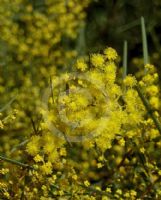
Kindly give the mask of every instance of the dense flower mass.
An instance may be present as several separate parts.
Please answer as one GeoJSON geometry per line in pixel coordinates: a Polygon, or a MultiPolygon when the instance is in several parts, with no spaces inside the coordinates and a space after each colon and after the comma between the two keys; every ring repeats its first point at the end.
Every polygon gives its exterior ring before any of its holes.
{"type": "Polygon", "coordinates": [[[0,199],[5,200],[58,200],[126,200],[161,199],[161,163],[160,159],[161,137],[161,108],[160,83],[158,70],[153,64],[147,64],[135,74],[128,74],[122,78],[119,73],[120,69],[119,62],[120,58],[116,50],[111,47],[107,47],[83,56],[81,49],[84,39],[84,20],[88,11],[89,4],[95,2],[91,0],[50,0],[46,1],[42,0],[29,1],[25,0],[0,0],[0,61],[0,137],[0,199]]]}
{"type": "MultiPolygon", "coordinates": [[[[84,11],[90,2],[89,0],[77,1],[73,0],[68,1],[60,0],[39,1],[17,0],[13,1],[9,0],[0,0],[0,19],[1,23],[0,28],[0,47],[6,47],[1,50],[0,57],[1,62],[0,67],[0,75],[1,73],[0,82],[0,93],[4,98],[0,98],[0,105],[5,105],[11,101],[13,108],[19,111],[16,120],[14,130],[8,130],[18,135],[21,133],[25,138],[32,130],[31,123],[39,118],[37,110],[40,107],[42,95],[41,97],[42,90],[47,84],[49,77],[56,73],[57,70],[67,67],[71,62],[73,57],[75,57],[77,53],[75,49],[65,47],[67,43],[73,43],[72,46],[76,45],[77,36],[79,35],[79,31],[83,28],[86,15],[84,11]]],[[[4,124],[0,122],[1,128],[4,124]]],[[[8,112],[7,108],[4,112],[8,112]]]]}
{"type": "MultiPolygon", "coordinates": [[[[38,111],[43,117],[39,123],[39,130],[33,125],[34,131],[30,138],[15,147],[8,155],[14,155],[16,159],[20,159],[24,162],[17,162],[21,167],[16,166],[12,172],[12,161],[2,167],[0,173],[2,174],[1,181],[1,197],[10,199],[12,197],[19,199],[23,196],[28,199],[34,199],[36,194],[36,199],[47,199],[61,197],[76,199],[98,199],[96,198],[108,199],[112,198],[119,199],[135,199],[140,197],[143,191],[147,191],[144,178],[140,173],[146,173],[147,183],[151,184],[152,179],[157,180],[156,173],[160,177],[159,162],[155,158],[149,159],[153,154],[153,140],[159,136],[159,132],[154,122],[148,115],[143,103],[135,86],[139,86],[155,112],[156,118],[159,118],[159,99],[159,88],[157,84],[158,79],[154,66],[150,65],[145,66],[147,73],[138,84],[135,77],[128,75],[123,81],[123,86],[119,86],[116,82],[117,77],[116,74],[117,67],[115,62],[117,56],[110,57],[106,54],[112,55],[116,51],[111,48],[107,48],[102,54],[93,54],[88,58],[82,58],[76,61],[74,72],[56,75],[51,79],[55,87],[50,86],[52,90],[43,105],[40,105],[38,111]],[[127,182],[134,186],[130,188],[125,187],[127,183],[126,176],[131,176],[135,177],[127,182]],[[29,180],[17,184],[14,181],[25,177],[29,180]],[[92,186],[92,180],[98,181],[101,180],[101,185],[96,186],[92,186]],[[132,165],[135,164],[140,172],[135,172],[132,165]],[[17,188],[19,184],[25,188],[22,190],[17,188]],[[20,171],[19,172],[13,180],[13,173],[20,171]],[[77,159],[77,154],[82,158],[82,162],[77,159]],[[141,180],[143,185],[139,186],[141,180]],[[52,129],[51,125],[57,128],[52,129]],[[118,187],[114,188],[117,182],[118,187]],[[59,134],[55,131],[59,129],[59,134]],[[111,174],[111,178],[106,173],[111,174]],[[144,131],[146,127],[146,134],[144,131]]],[[[8,123],[13,123],[12,120],[17,120],[14,113],[5,118],[1,116],[1,129],[3,130],[8,123]]],[[[160,193],[159,181],[150,192],[155,192],[159,198],[160,193]]],[[[161,146],[157,141],[156,146],[161,146]]]]}

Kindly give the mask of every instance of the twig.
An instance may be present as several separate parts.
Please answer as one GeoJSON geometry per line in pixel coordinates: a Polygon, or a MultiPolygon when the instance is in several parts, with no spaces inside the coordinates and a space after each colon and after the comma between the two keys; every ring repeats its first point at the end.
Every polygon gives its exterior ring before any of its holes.
{"type": "Polygon", "coordinates": [[[52,100],[54,102],[53,87],[53,85],[51,75],[50,78],[50,87],[52,100]]]}
{"type": "Polygon", "coordinates": [[[19,148],[20,148],[26,144],[29,140],[30,139],[27,139],[23,141],[22,142],[11,149],[11,153],[12,153],[18,149],[19,148]]]}
{"type": "Polygon", "coordinates": [[[23,163],[22,163],[18,161],[8,158],[4,156],[0,155],[0,159],[13,164],[26,168],[33,169],[35,169],[27,164],[23,163]]]}
{"type": "Polygon", "coordinates": [[[117,31],[119,33],[121,33],[135,27],[136,26],[140,25],[140,19],[138,19],[130,23],[125,25],[118,28],[117,31]]]}
{"type": "Polygon", "coordinates": [[[34,132],[35,132],[36,135],[37,133],[37,128],[36,128],[34,120],[33,120],[31,116],[30,118],[34,132]]]}

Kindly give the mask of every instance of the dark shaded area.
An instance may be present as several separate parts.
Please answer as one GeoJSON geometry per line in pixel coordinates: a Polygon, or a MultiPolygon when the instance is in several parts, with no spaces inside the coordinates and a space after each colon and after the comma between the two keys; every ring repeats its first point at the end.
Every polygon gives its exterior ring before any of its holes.
{"type": "MultiPolygon", "coordinates": [[[[153,53],[157,52],[160,59],[161,55],[161,48],[160,44],[161,38],[160,31],[161,33],[161,1],[157,0],[137,0],[133,1],[125,0],[112,0],[114,1],[106,0],[98,0],[93,2],[90,6],[87,11],[87,22],[85,34],[86,38],[86,52],[95,52],[103,48],[108,45],[114,47],[119,53],[122,57],[123,41],[128,40],[128,50],[129,60],[135,57],[142,57],[142,41],[141,32],[140,17],[142,16],[145,18],[147,34],[148,46],[150,57],[153,53]]],[[[155,64],[159,65],[161,64],[159,60],[153,59],[151,56],[151,61],[155,64]]]]}

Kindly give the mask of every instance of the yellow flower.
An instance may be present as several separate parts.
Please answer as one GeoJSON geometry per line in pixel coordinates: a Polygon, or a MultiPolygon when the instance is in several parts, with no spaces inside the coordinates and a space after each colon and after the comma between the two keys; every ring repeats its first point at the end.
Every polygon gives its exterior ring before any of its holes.
{"type": "Polygon", "coordinates": [[[35,162],[39,162],[43,161],[42,155],[41,157],[38,153],[34,158],[35,162]]]}
{"type": "Polygon", "coordinates": [[[116,193],[121,195],[122,193],[122,192],[119,188],[118,190],[117,188],[116,193]]]}
{"type": "Polygon", "coordinates": [[[99,157],[99,161],[104,161],[105,159],[103,155],[99,157]]]}
{"type": "Polygon", "coordinates": [[[83,59],[78,59],[76,63],[76,68],[82,71],[85,71],[87,69],[87,65],[83,59]]]}
{"type": "Polygon", "coordinates": [[[106,191],[107,192],[111,193],[111,188],[108,188],[107,186],[106,191]]]}
{"type": "Polygon", "coordinates": [[[145,148],[143,147],[141,147],[140,150],[141,153],[144,153],[145,152],[145,148]]]}
{"type": "Polygon", "coordinates": [[[101,191],[101,190],[100,186],[96,186],[95,189],[101,191]]]}
{"type": "Polygon", "coordinates": [[[159,88],[157,86],[153,85],[152,85],[148,87],[147,86],[146,91],[148,94],[153,96],[158,94],[159,92],[159,88]]]}
{"type": "Polygon", "coordinates": [[[84,185],[87,187],[91,186],[90,185],[89,181],[87,179],[85,182],[84,180],[84,185]]]}
{"type": "Polygon", "coordinates": [[[9,169],[7,168],[3,168],[0,170],[0,174],[4,174],[3,175],[8,173],[9,171],[9,169]]]}
{"type": "Polygon", "coordinates": [[[40,145],[39,140],[40,142],[40,136],[32,136],[31,139],[27,145],[26,148],[27,153],[33,156],[34,156],[38,153],[40,149],[40,145]]]}
{"type": "Polygon", "coordinates": [[[151,139],[156,137],[159,136],[159,131],[156,129],[151,129],[150,132],[150,137],[151,139]]]}
{"type": "Polygon", "coordinates": [[[49,143],[44,144],[43,148],[45,153],[48,154],[53,153],[51,152],[55,151],[55,145],[53,141],[52,141],[49,143]]]}
{"type": "Polygon", "coordinates": [[[159,100],[157,97],[151,97],[149,103],[150,101],[150,105],[155,109],[158,109],[160,105],[160,101],[159,100]]]}
{"type": "Polygon", "coordinates": [[[72,175],[73,180],[77,180],[78,178],[76,174],[72,175]]]}
{"type": "Polygon", "coordinates": [[[91,57],[91,62],[93,65],[94,66],[99,68],[103,68],[104,60],[104,59],[103,55],[99,54],[93,54],[91,57]]]}
{"type": "Polygon", "coordinates": [[[105,56],[110,60],[115,60],[118,56],[117,52],[112,48],[110,46],[108,49],[107,47],[104,51],[105,56]]]}
{"type": "Polygon", "coordinates": [[[64,194],[63,190],[62,190],[58,191],[58,192],[60,196],[64,195],[64,194]]]}
{"type": "Polygon", "coordinates": [[[145,66],[145,70],[146,68],[150,73],[154,73],[155,71],[155,69],[154,65],[148,64],[146,64],[145,66]]]}
{"type": "Polygon", "coordinates": [[[101,163],[97,163],[97,168],[102,168],[103,166],[103,164],[101,163]]]}
{"type": "Polygon", "coordinates": [[[125,142],[124,138],[121,138],[119,141],[120,146],[125,146],[125,142]]]}
{"type": "Polygon", "coordinates": [[[128,192],[127,192],[123,195],[128,198],[129,196],[130,198],[130,193],[128,192]]]}
{"type": "Polygon", "coordinates": [[[41,167],[41,170],[44,175],[52,174],[52,166],[51,162],[46,162],[48,163],[44,163],[41,167]]]}
{"type": "Polygon", "coordinates": [[[10,195],[6,190],[4,193],[4,196],[8,199],[10,199],[10,195]]]}
{"type": "Polygon", "coordinates": [[[130,86],[131,87],[135,86],[137,82],[134,76],[133,78],[131,75],[130,75],[126,76],[126,77],[123,81],[123,82],[125,85],[126,86],[130,86]]]}
{"type": "Polygon", "coordinates": [[[66,156],[67,154],[66,149],[65,148],[61,148],[60,151],[60,155],[62,156],[66,156]]]}
{"type": "Polygon", "coordinates": [[[130,191],[131,196],[136,196],[137,194],[137,192],[133,190],[130,191]]]}
{"type": "Polygon", "coordinates": [[[44,185],[42,185],[41,189],[42,187],[42,190],[47,190],[47,187],[44,185]]]}
{"type": "Polygon", "coordinates": [[[106,196],[102,196],[102,200],[111,200],[106,196]]]}
{"type": "Polygon", "coordinates": [[[52,150],[54,151],[48,154],[48,162],[49,160],[52,164],[53,163],[58,159],[58,155],[59,156],[57,151],[56,150],[52,150]]]}

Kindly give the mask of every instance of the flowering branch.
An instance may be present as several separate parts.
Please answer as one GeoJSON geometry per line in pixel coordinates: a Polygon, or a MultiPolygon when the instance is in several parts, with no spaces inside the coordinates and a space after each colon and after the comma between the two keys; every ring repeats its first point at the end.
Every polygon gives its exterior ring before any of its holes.
{"type": "Polygon", "coordinates": [[[151,108],[147,99],[146,99],[139,86],[138,85],[135,87],[143,103],[145,107],[148,112],[148,113],[151,117],[153,121],[156,126],[157,130],[158,128],[159,131],[161,135],[161,125],[159,121],[156,117],[153,110],[151,108]]]}

